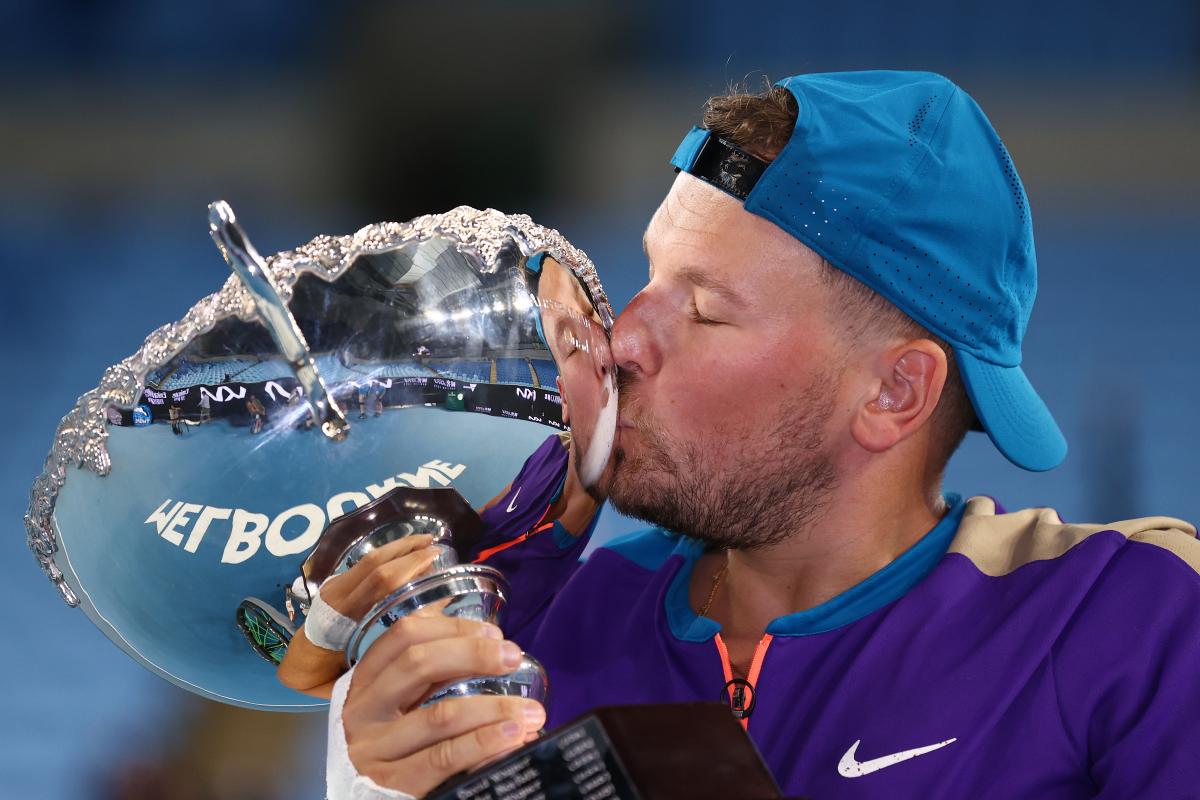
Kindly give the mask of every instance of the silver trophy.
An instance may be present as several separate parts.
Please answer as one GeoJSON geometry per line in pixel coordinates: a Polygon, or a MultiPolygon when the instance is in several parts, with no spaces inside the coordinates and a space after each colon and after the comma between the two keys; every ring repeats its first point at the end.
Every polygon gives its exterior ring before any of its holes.
{"type": "MultiPolygon", "coordinates": [[[[390,594],[359,622],[346,655],[353,664],[389,625],[408,613],[443,613],[494,621],[523,589],[495,568],[472,561],[472,547],[498,534],[476,512],[510,482],[530,454],[564,429],[562,407],[569,397],[571,457],[584,486],[597,484],[609,461],[616,423],[616,389],[608,340],[613,315],[590,260],[558,234],[522,216],[465,208],[406,222],[371,225],[350,236],[321,236],[301,247],[262,259],[249,242],[226,203],[210,206],[210,231],[235,274],[176,323],[154,330],[139,351],[110,369],[63,420],[32,494],[26,521],[30,547],[67,604],[81,607],[111,640],[154,672],[191,691],[223,702],[276,710],[319,709],[326,703],[282,686],[273,674],[315,590],[375,547],[415,533],[434,533],[441,554],[431,570],[390,594]]],[[[510,676],[472,678],[442,689],[427,702],[449,694],[496,693],[544,697],[546,678],[535,660],[529,658],[510,676]]]]}
{"type": "MultiPolygon", "coordinates": [[[[288,615],[294,619],[296,607],[306,614],[313,593],[326,579],[346,572],[371,551],[412,534],[430,534],[439,552],[429,572],[393,590],[360,619],[345,650],[346,665],[351,668],[385,630],[402,617],[432,609],[444,614],[496,624],[511,590],[504,573],[488,565],[459,562],[471,551],[468,543],[478,541],[482,520],[455,490],[398,487],[375,501],[332,522],[301,567],[301,577],[287,592],[288,615]]],[[[547,677],[540,663],[526,653],[519,667],[505,676],[477,676],[438,689],[424,701],[430,703],[448,696],[477,694],[518,695],[546,701],[547,677]]]]}

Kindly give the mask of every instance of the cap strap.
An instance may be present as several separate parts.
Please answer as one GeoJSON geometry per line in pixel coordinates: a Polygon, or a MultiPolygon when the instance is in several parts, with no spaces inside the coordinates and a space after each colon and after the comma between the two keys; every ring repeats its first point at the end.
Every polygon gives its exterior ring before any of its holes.
{"type": "Polygon", "coordinates": [[[711,131],[694,126],[682,141],[670,163],[679,171],[684,171],[743,201],[749,195],[769,164],[728,141],[712,135],[711,131]]]}

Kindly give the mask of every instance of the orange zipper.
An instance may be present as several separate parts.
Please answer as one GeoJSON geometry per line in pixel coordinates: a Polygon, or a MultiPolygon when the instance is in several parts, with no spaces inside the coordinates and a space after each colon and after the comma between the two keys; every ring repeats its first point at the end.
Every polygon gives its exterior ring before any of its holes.
{"type": "MultiPolygon", "coordinates": [[[[756,692],[756,687],[766,652],[773,639],[773,635],[765,633],[757,644],[746,680],[750,684],[752,692],[756,692]]],[[[734,695],[735,688],[732,684],[734,677],[727,647],[718,632],[715,636],[715,643],[721,658],[727,691],[732,705],[736,703],[734,695]]],[[[739,720],[744,729],[748,729],[749,717],[743,717],[739,720]]]]}
{"type": "Polygon", "coordinates": [[[554,522],[543,523],[553,504],[549,504],[534,528],[510,541],[483,550],[472,562],[476,564],[481,563],[491,556],[497,553],[521,543],[527,540],[538,533],[553,527],[554,522]]]}

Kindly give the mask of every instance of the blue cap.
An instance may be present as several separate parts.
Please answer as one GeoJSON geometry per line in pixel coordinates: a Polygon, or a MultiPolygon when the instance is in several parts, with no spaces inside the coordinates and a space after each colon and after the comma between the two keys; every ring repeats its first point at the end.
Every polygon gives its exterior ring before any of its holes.
{"type": "Polygon", "coordinates": [[[1036,261],[1030,209],[1020,180],[1006,149],[983,112],[970,96],[943,76],[923,72],[871,71],[793,76],[778,83],[793,94],[800,110],[793,135],[776,159],[767,165],[698,127],[688,133],[671,163],[744,201],[744,208],[777,224],[834,265],[870,287],[952,346],[968,396],[982,425],[1000,451],[1016,465],[1035,472],[1051,469],[1062,461],[1068,449],[1060,429],[1021,369],[1021,346],[1036,292],[1036,261]]]}

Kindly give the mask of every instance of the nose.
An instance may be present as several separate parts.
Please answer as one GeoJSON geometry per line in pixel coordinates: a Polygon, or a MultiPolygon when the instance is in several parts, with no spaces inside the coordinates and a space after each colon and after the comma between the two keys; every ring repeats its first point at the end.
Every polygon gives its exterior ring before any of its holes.
{"type": "Polygon", "coordinates": [[[661,365],[661,351],[655,339],[651,324],[650,301],[644,290],[633,298],[614,323],[612,339],[612,353],[614,361],[621,370],[640,377],[656,374],[661,365]]]}

